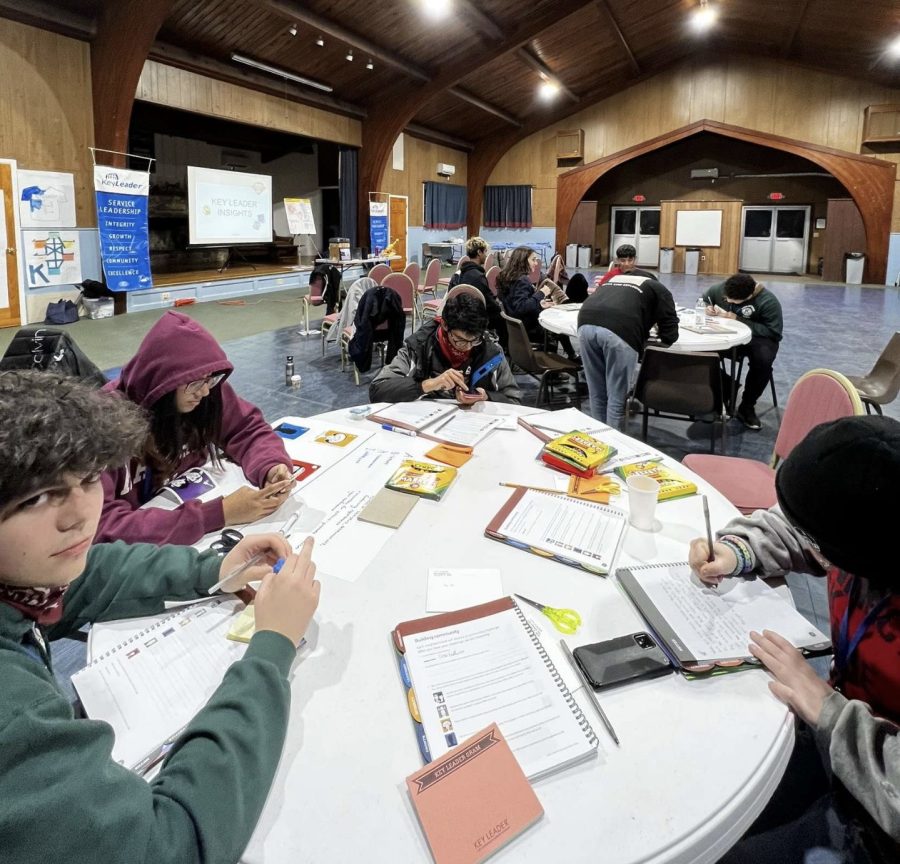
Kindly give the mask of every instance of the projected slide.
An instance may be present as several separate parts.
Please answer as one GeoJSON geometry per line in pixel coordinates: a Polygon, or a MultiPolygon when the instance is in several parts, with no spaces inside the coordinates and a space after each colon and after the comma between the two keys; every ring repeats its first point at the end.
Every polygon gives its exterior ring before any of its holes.
{"type": "Polygon", "coordinates": [[[201,168],[188,166],[189,227],[191,244],[223,245],[266,242],[272,242],[272,189],[270,176],[201,168]]]}

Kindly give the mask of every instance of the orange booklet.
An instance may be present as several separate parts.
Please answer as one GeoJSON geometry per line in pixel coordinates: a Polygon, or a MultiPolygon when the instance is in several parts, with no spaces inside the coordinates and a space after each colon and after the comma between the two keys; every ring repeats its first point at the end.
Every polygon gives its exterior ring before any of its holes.
{"type": "Polygon", "coordinates": [[[475,864],[489,857],[537,821],[543,814],[543,809],[524,773],[496,724],[492,724],[428,765],[406,778],[409,793],[436,864],[475,864]]]}

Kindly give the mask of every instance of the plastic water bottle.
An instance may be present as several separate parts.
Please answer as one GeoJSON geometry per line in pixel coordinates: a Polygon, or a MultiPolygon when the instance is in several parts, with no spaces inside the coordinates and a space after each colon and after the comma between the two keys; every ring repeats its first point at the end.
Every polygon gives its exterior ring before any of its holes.
{"type": "Polygon", "coordinates": [[[292,379],[294,375],[294,360],[293,355],[287,355],[285,369],[285,382],[286,386],[292,386],[292,379]]]}
{"type": "Polygon", "coordinates": [[[702,297],[699,297],[695,305],[694,314],[694,322],[695,326],[703,326],[706,322],[706,305],[702,297]]]}

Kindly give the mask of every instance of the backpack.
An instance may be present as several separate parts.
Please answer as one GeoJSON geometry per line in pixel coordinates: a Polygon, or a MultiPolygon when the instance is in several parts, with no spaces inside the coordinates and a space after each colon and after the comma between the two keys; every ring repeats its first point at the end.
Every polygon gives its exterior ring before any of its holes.
{"type": "Polygon", "coordinates": [[[0,371],[20,370],[50,371],[79,378],[99,388],[106,384],[107,380],[99,368],[79,349],[72,337],[62,331],[40,325],[19,329],[0,361],[0,371]]]}

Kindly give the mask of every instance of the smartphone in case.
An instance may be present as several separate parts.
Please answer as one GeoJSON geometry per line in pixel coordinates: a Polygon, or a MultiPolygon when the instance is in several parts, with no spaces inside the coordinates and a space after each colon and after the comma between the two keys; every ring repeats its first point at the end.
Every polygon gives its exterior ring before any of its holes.
{"type": "Polygon", "coordinates": [[[274,432],[281,437],[287,439],[295,439],[299,437],[303,434],[308,431],[308,427],[295,426],[287,423],[282,423],[274,428],[274,432]]]}
{"type": "Polygon", "coordinates": [[[670,661],[651,635],[645,632],[638,632],[610,640],[574,648],[573,655],[588,682],[596,690],[640,679],[656,677],[674,671],[670,661]]]}

